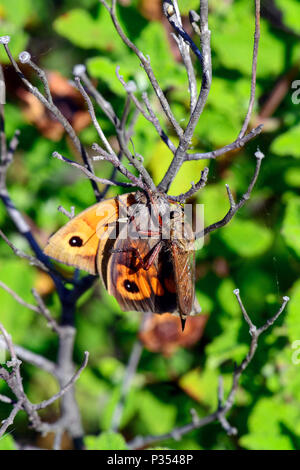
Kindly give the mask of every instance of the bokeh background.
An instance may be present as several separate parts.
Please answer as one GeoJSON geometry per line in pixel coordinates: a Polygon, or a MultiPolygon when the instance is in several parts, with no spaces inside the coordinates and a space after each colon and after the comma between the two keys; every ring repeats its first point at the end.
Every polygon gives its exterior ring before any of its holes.
{"type": "MultiPolygon", "coordinates": [[[[232,290],[238,287],[248,312],[255,323],[260,326],[276,311],[284,294],[292,297],[287,310],[261,339],[256,356],[242,378],[235,405],[229,416],[231,424],[238,428],[238,437],[228,437],[218,422],[190,433],[178,441],[163,441],[160,445],[172,449],[300,449],[300,366],[292,362],[293,342],[300,339],[299,303],[300,299],[300,165],[300,104],[293,104],[293,81],[300,78],[300,5],[298,0],[262,1],[261,38],[258,63],[257,98],[251,126],[264,122],[264,132],[244,150],[227,154],[216,161],[185,163],[170,190],[171,195],[184,192],[206,164],[210,168],[208,185],[194,201],[204,203],[206,225],[218,220],[229,210],[224,183],[229,183],[237,198],[245,191],[255,168],[254,154],[258,145],[265,154],[260,175],[251,199],[228,226],[210,235],[197,255],[197,294],[204,316],[189,324],[184,337],[180,335],[175,319],[161,316],[149,326],[142,338],[145,348],[128,396],[121,425],[121,433],[126,440],[138,435],[159,434],[190,421],[190,409],[194,407],[201,417],[215,410],[217,399],[217,383],[220,372],[224,377],[226,391],[230,387],[234,362],[239,363],[247,352],[250,338],[232,290]]],[[[29,50],[34,61],[47,70],[56,102],[77,130],[83,143],[89,147],[97,138],[82,100],[69,82],[74,64],[84,63],[98,88],[121,115],[124,104],[124,91],[114,74],[117,64],[125,80],[134,79],[139,91],[148,91],[158,115],[160,109],[137,59],[119,39],[104,8],[95,0],[0,0],[0,35],[9,34],[14,57],[24,49],[29,50]]],[[[89,182],[76,170],[50,157],[54,149],[70,158],[78,158],[61,128],[27,92],[1,52],[7,84],[6,128],[9,139],[17,128],[21,130],[20,146],[9,174],[9,190],[14,203],[24,213],[40,243],[44,245],[49,235],[66,222],[65,216],[56,210],[61,203],[67,210],[74,204],[77,213],[95,202],[89,182]]],[[[104,448],[102,433],[110,428],[111,417],[119,395],[124,369],[139,329],[140,313],[122,313],[115,300],[98,283],[80,299],[76,316],[77,336],[74,360],[80,363],[84,349],[90,351],[90,363],[75,387],[87,437],[88,448],[104,448]]],[[[247,109],[250,86],[254,23],[254,2],[247,0],[209,0],[209,21],[212,37],[213,82],[207,105],[198,125],[193,141],[194,151],[208,151],[232,142],[237,136],[247,109]]],[[[186,125],[189,100],[186,77],[166,21],[162,18],[160,0],[121,0],[119,11],[121,24],[132,40],[150,57],[153,68],[177,118],[186,125]]],[[[0,319],[16,343],[55,360],[57,341],[42,318],[20,306],[5,291],[0,291],[0,319]]],[[[0,242],[0,278],[26,300],[32,302],[30,290],[35,285],[54,315],[59,318],[59,306],[51,279],[16,257],[4,242],[0,242]]],[[[155,182],[159,182],[172,157],[150,124],[141,116],[137,122],[133,139],[135,151],[141,154],[155,182]]],[[[41,401],[58,391],[53,377],[24,363],[22,369],[26,391],[31,401],[41,401]]],[[[43,439],[28,429],[26,415],[20,412],[13,426],[0,442],[0,449],[15,447],[14,439],[44,447],[51,446],[50,437],[43,439]]],[[[0,227],[19,248],[29,250],[0,205],[0,227]]],[[[186,16],[189,9],[198,7],[198,0],[179,0],[186,27],[190,31],[186,16]]],[[[99,110],[97,116],[106,135],[115,143],[113,127],[99,110]]],[[[98,176],[110,177],[110,164],[99,162],[95,164],[98,176]]],[[[58,403],[43,411],[45,419],[55,420],[59,414],[58,403]]],[[[8,416],[9,406],[0,403],[0,420],[8,416]]],[[[24,73],[38,84],[31,71],[23,66],[24,73]]],[[[0,393],[6,393],[6,386],[0,381],[0,393]]],[[[165,122],[165,130],[175,139],[165,122]]],[[[117,193],[109,190],[108,197],[117,193]]]]}

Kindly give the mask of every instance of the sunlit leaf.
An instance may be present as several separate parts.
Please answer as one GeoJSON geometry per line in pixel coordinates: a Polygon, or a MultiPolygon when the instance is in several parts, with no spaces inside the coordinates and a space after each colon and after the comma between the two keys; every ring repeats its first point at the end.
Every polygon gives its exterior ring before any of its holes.
{"type": "Polygon", "coordinates": [[[124,438],[121,434],[112,432],[110,431],[101,433],[99,436],[87,436],[84,438],[87,450],[126,450],[127,448],[126,443],[124,438]]]}

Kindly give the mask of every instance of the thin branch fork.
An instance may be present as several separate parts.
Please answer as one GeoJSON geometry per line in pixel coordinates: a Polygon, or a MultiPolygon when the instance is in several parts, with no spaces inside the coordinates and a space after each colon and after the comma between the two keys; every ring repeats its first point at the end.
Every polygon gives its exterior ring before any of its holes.
{"type": "Polygon", "coordinates": [[[241,138],[237,138],[234,142],[214,151],[204,153],[200,153],[186,154],[186,161],[198,160],[209,159],[214,159],[218,157],[234,150],[240,149],[244,147],[246,143],[258,136],[262,132],[263,126],[262,124],[254,128],[247,134],[241,138]]]}
{"type": "Polygon", "coordinates": [[[0,236],[12,250],[14,252],[16,256],[20,257],[20,258],[28,260],[31,265],[33,265],[46,272],[49,272],[49,268],[37,258],[33,256],[29,255],[25,253],[21,250],[19,249],[12,243],[10,241],[6,236],[0,228],[0,236]]]}
{"type": "Polygon", "coordinates": [[[258,50],[260,35],[260,0],[255,0],[255,29],[254,38],[253,55],[252,62],[251,85],[251,89],[249,102],[248,109],[243,125],[239,134],[238,138],[242,138],[245,134],[247,130],[250,120],[255,100],[256,84],[257,63],[258,55],[258,50]]]}
{"type": "MultiPolygon", "coordinates": [[[[0,41],[4,47],[10,61],[16,72],[28,90],[51,112],[62,125],[68,134],[82,158],[87,169],[92,172],[88,156],[83,146],[79,140],[73,128],[69,122],[60,111],[53,103],[46,76],[43,70],[40,69],[37,65],[32,62],[30,54],[26,51],[20,54],[19,58],[22,63],[27,63],[36,73],[38,70],[38,75],[42,80],[45,90],[46,97],[35,87],[30,82],[24,75],[12,55],[8,45],[10,38],[9,36],[1,36],[0,41]]],[[[96,199],[99,200],[100,195],[99,190],[95,181],[91,179],[91,183],[96,199]]]]}
{"type": "Polygon", "coordinates": [[[234,198],[231,192],[230,188],[228,184],[225,185],[230,205],[230,208],[224,218],[219,221],[208,226],[202,231],[196,234],[196,239],[200,238],[209,233],[227,224],[233,217],[240,208],[244,206],[244,205],[249,199],[254,186],[257,180],[260,171],[262,159],[264,158],[264,154],[258,149],[255,153],[256,160],[256,164],[255,171],[247,190],[240,199],[238,203],[235,203],[234,198]]]}
{"type": "Polygon", "coordinates": [[[105,185],[128,187],[137,186],[137,184],[128,183],[116,182],[111,181],[107,179],[101,178],[98,177],[91,172],[85,167],[74,161],[69,159],[68,158],[63,156],[57,152],[53,152],[52,156],[57,159],[69,164],[70,165],[78,169],[84,173],[88,178],[105,185]]]}
{"type": "MultiPolygon", "coordinates": [[[[178,4],[177,0],[173,0],[173,2],[167,1],[163,1],[163,11],[165,15],[169,20],[169,22],[173,21],[174,24],[172,25],[176,32],[178,28],[177,34],[173,34],[173,37],[176,42],[182,58],[183,63],[185,67],[187,73],[189,85],[190,101],[190,111],[192,112],[196,106],[197,98],[197,83],[194,69],[192,61],[190,54],[189,41],[190,38],[187,34],[182,27],[182,21],[178,4]]],[[[201,52],[199,51],[199,52],[201,56],[201,52]]]]}
{"type": "MultiPolygon", "coordinates": [[[[59,392],[49,399],[37,404],[32,404],[27,397],[24,391],[20,371],[21,362],[18,358],[11,338],[1,323],[0,325],[0,330],[3,336],[11,357],[11,360],[6,363],[7,367],[12,369],[10,373],[6,368],[0,367],[0,378],[4,379],[9,387],[16,397],[17,400],[8,418],[2,422],[0,429],[0,438],[5,433],[8,427],[12,424],[18,412],[22,409],[26,412],[33,428],[38,431],[45,433],[56,429],[58,423],[51,424],[42,422],[37,412],[38,410],[46,408],[48,406],[58,399],[61,398],[71,389],[83,370],[86,366],[88,361],[88,352],[85,352],[83,362],[77,371],[59,392]]],[[[1,401],[9,402],[5,399],[1,401]]]]}
{"type": "Polygon", "coordinates": [[[200,4],[200,24],[201,38],[200,36],[202,54],[196,56],[200,59],[202,68],[202,83],[198,99],[190,117],[188,124],[183,134],[180,138],[180,142],[173,159],[167,171],[158,187],[162,191],[167,191],[186,158],[186,154],[196,127],[202,113],[207,100],[211,84],[212,73],[211,66],[210,31],[208,27],[208,0],[202,0],[200,4]]]}
{"type": "Polygon", "coordinates": [[[125,82],[124,78],[120,75],[119,71],[120,67],[118,65],[116,72],[117,77],[124,88],[127,94],[141,114],[143,115],[145,119],[152,123],[161,138],[166,144],[173,153],[175,153],[176,149],[175,145],[173,143],[167,135],[163,130],[151,106],[147,93],[145,91],[142,95],[142,98],[147,109],[148,113],[144,110],[142,103],[138,100],[134,94],[134,92],[136,89],[135,84],[125,82]]]}
{"type": "Polygon", "coordinates": [[[179,23],[172,4],[169,0],[164,2],[164,12],[174,29],[182,38],[186,40],[201,62],[203,71],[202,85],[198,101],[187,127],[181,139],[180,144],[167,172],[160,184],[158,189],[167,190],[180,168],[184,160],[192,160],[210,158],[214,158],[231,150],[241,147],[252,138],[256,136],[262,130],[258,128],[254,129],[246,136],[245,135],[251,116],[255,100],[256,77],[258,50],[260,35],[260,0],[255,0],[255,28],[253,54],[252,62],[251,89],[248,110],[245,119],[238,137],[235,142],[216,151],[202,154],[186,154],[190,141],[194,132],[195,126],[198,121],[206,102],[210,86],[211,76],[211,56],[209,40],[209,33],[207,19],[208,5],[208,1],[202,0],[200,4],[200,17],[194,12],[190,12],[190,20],[195,32],[200,35],[203,56],[199,55],[201,53],[179,23]],[[200,23],[200,28],[197,24],[200,23]]]}
{"type": "Polygon", "coordinates": [[[163,110],[168,119],[174,128],[176,133],[179,137],[183,135],[183,131],[180,125],[179,125],[172,112],[168,102],[154,74],[150,63],[150,59],[145,57],[143,53],[129,40],[122,29],[120,24],[117,18],[116,11],[116,0],[112,0],[112,5],[110,8],[105,0],[98,0],[106,9],[109,13],[116,29],[120,37],[123,41],[137,56],[141,62],[144,69],[148,76],[150,82],[159,100],[163,110]]]}
{"type": "Polygon", "coordinates": [[[168,196],[168,199],[172,201],[177,202],[183,203],[188,199],[190,198],[196,193],[200,190],[204,188],[206,184],[209,170],[210,169],[206,167],[202,170],[201,174],[201,178],[200,179],[196,184],[192,182],[191,187],[191,189],[185,193],[181,194],[177,196],[168,196]]]}
{"type": "MultiPolygon", "coordinates": [[[[126,136],[125,125],[129,110],[130,100],[127,99],[124,112],[121,120],[117,119],[115,123],[118,139],[121,151],[125,154],[130,163],[135,167],[148,188],[155,190],[155,186],[149,174],[140,161],[133,156],[129,151],[127,146],[128,142],[128,136],[126,136]]],[[[78,89],[87,103],[92,122],[97,132],[99,137],[104,145],[107,154],[111,156],[110,160],[118,170],[125,174],[121,170],[126,168],[121,164],[119,159],[106,138],[97,120],[93,104],[91,100],[80,81],[80,77],[76,76],[75,81],[78,89]]],[[[128,178],[132,181],[138,179],[126,170],[128,178]]]]}
{"type": "Polygon", "coordinates": [[[186,434],[196,429],[199,429],[215,421],[219,421],[224,430],[230,435],[238,434],[236,428],[232,427],[227,420],[226,416],[233,406],[241,375],[251,362],[256,352],[260,335],[273,325],[278,318],[283,312],[289,300],[287,296],[283,297],[283,301],[280,307],[274,316],[269,319],[262,327],[258,328],[253,324],[240,298],[239,289],[235,289],[233,292],[237,299],[241,309],[243,316],[249,327],[249,333],[251,337],[251,341],[247,355],[238,367],[236,367],[233,373],[232,385],[225,401],[224,399],[223,380],[219,378],[218,395],[218,405],[216,411],[209,415],[200,419],[195,410],[190,409],[192,418],[191,422],[183,426],[175,428],[171,432],[160,435],[152,435],[144,437],[138,436],[127,444],[130,449],[138,449],[150,446],[168,439],[180,440],[186,434]]]}

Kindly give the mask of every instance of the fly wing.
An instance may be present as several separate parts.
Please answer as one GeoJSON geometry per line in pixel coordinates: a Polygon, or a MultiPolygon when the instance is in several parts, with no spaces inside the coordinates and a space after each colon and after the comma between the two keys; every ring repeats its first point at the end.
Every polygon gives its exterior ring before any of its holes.
{"type": "Polygon", "coordinates": [[[189,315],[193,309],[195,294],[195,253],[184,249],[176,242],[172,242],[171,248],[174,273],[177,292],[177,305],[180,314],[185,317],[189,315]]]}

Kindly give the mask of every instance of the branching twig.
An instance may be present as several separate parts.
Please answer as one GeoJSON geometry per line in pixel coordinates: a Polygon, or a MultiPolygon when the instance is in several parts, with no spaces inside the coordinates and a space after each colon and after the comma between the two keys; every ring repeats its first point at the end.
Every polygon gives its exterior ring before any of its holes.
{"type": "Polygon", "coordinates": [[[205,105],[209,92],[211,84],[211,59],[210,36],[210,31],[208,27],[208,4],[207,0],[202,0],[200,6],[200,15],[201,47],[202,53],[201,57],[202,73],[202,80],[201,89],[195,106],[191,115],[187,126],[184,132],[180,138],[179,144],[173,159],[167,171],[158,187],[162,191],[167,191],[186,158],[186,153],[188,149],[196,127],[205,105]]]}
{"type": "MultiPolygon", "coordinates": [[[[39,73],[39,76],[43,75],[43,81],[46,91],[46,97],[35,87],[30,82],[24,75],[12,55],[9,48],[8,44],[10,40],[10,36],[5,36],[0,39],[0,43],[3,44],[10,61],[16,72],[24,84],[33,95],[52,113],[65,129],[74,144],[76,149],[83,158],[84,164],[89,171],[92,171],[86,151],[80,142],[74,130],[69,122],[55,105],[52,100],[48,100],[50,93],[46,78],[43,74],[39,73]]],[[[26,51],[20,54],[20,62],[27,63],[32,66],[31,55],[26,51]]],[[[95,181],[91,181],[96,199],[99,200],[99,190],[95,181]]],[[[40,70],[36,65],[35,70],[40,70]]]]}
{"type": "Polygon", "coordinates": [[[232,143],[225,146],[219,149],[210,152],[202,153],[186,154],[186,161],[197,160],[210,159],[214,159],[231,151],[244,147],[246,143],[253,139],[262,132],[263,125],[259,125],[243,137],[236,140],[232,143]]]}
{"type": "Polygon", "coordinates": [[[197,192],[205,187],[209,170],[206,166],[203,171],[202,169],[200,180],[196,183],[196,184],[192,182],[191,184],[192,186],[190,190],[185,193],[181,194],[177,196],[169,196],[169,199],[175,202],[178,202],[183,203],[188,199],[192,197],[197,192]]]}
{"type": "MultiPolygon", "coordinates": [[[[7,368],[11,368],[11,372],[2,366],[0,368],[0,378],[4,379],[16,398],[16,401],[10,414],[7,419],[2,422],[2,426],[0,428],[0,437],[5,433],[7,429],[13,422],[18,412],[22,409],[26,412],[30,421],[31,425],[34,429],[43,433],[46,433],[52,430],[59,430],[59,432],[67,426],[67,423],[65,419],[59,420],[55,423],[51,424],[42,422],[37,412],[39,410],[46,408],[58,399],[62,398],[73,386],[76,381],[87,364],[88,358],[88,353],[85,352],[83,362],[79,369],[71,378],[60,390],[60,391],[49,399],[37,404],[32,404],[24,392],[20,370],[21,361],[18,358],[10,336],[1,323],[0,326],[0,330],[4,338],[5,343],[12,359],[6,363],[7,368]]],[[[1,400],[9,403],[8,398],[7,400],[1,400]]]]}
{"type": "Polygon", "coordinates": [[[12,244],[0,228],[0,236],[7,244],[12,250],[15,254],[17,256],[23,259],[24,259],[28,260],[30,264],[46,272],[49,272],[49,268],[37,258],[33,256],[29,255],[25,253],[21,250],[16,247],[13,243],[12,244]]]}
{"type": "Polygon", "coordinates": [[[169,104],[154,74],[150,63],[150,59],[145,57],[143,53],[133,44],[125,34],[121,27],[116,15],[116,0],[112,0],[112,5],[110,8],[105,0],[98,0],[106,8],[109,13],[111,17],[117,32],[123,41],[137,56],[141,62],[142,65],[157,96],[159,100],[163,110],[168,119],[173,126],[178,136],[183,135],[183,131],[174,116],[172,112],[169,104]]]}
{"type": "Polygon", "coordinates": [[[233,196],[229,187],[226,183],[226,188],[230,205],[230,208],[224,218],[219,221],[212,224],[207,227],[200,233],[196,234],[196,238],[201,238],[202,236],[207,234],[227,224],[233,217],[236,213],[246,202],[250,197],[250,195],[259,175],[262,159],[264,158],[264,154],[259,150],[255,151],[256,162],[256,166],[255,171],[247,190],[244,194],[240,199],[238,203],[235,203],[233,196]]]}
{"type": "Polygon", "coordinates": [[[78,169],[85,174],[88,178],[93,180],[102,184],[114,186],[128,187],[137,186],[137,184],[128,183],[114,182],[107,179],[97,177],[89,170],[85,167],[74,161],[67,158],[63,156],[57,152],[53,152],[52,156],[57,159],[69,164],[70,165],[78,169]]]}
{"type": "MultiPolygon", "coordinates": [[[[143,345],[138,337],[133,346],[124,375],[120,393],[120,397],[118,402],[114,410],[111,422],[111,429],[114,431],[118,430],[122,417],[123,410],[125,405],[125,401],[138,366],[143,350],[143,345]]],[[[139,332],[142,332],[148,319],[151,314],[144,314],[143,318],[140,325],[139,332]]]]}
{"type": "Polygon", "coordinates": [[[257,61],[258,57],[258,50],[260,35],[260,0],[255,0],[255,26],[254,41],[253,52],[252,69],[251,86],[251,90],[249,104],[247,114],[244,121],[242,128],[239,134],[238,138],[242,138],[247,130],[248,126],[251,116],[255,100],[256,82],[257,61]]]}
{"type": "MultiPolygon", "coordinates": [[[[46,73],[33,62],[29,53],[25,51],[19,56],[21,63],[27,63],[41,80],[44,90],[43,94],[24,76],[8,47],[9,36],[0,38],[12,65],[26,87],[62,125],[82,158],[83,165],[64,157],[55,151],[53,156],[78,169],[89,178],[98,202],[111,185],[166,193],[183,163],[189,160],[213,159],[228,152],[242,147],[261,132],[262,125],[245,135],[253,108],[255,97],[256,69],[259,38],[260,0],[255,0],[256,16],[250,99],[247,114],[238,137],[234,142],[220,149],[204,153],[188,153],[195,130],[207,100],[212,78],[210,40],[210,32],[208,26],[208,0],[200,0],[200,14],[190,11],[190,20],[192,27],[201,44],[200,49],[183,27],[177,0],[163,0],[164,12],[174,31],[173,35],[180,52],[187,73],[190,96],[190,110],[189,121],[185,129],[177,122],[170,105],[153,72],[150,61],[130,40],[123,31],[116,13],[117,0],[112,0],[111,6],[104,0],[99,0],[109,13],[117,32],[124,43],[135,53],[147,75],[166,117],[179,139],[178,145],[167,135],[154,111],[147,93],[143,93],[141,102],[135,95],[136,87],[133,82],[126,83],[117,68],[117,76],[126,93],[122,115],[118,116],[114,108],[93,85],[86,73],[84,66],[78,65],[74,68],[75,82],[87,105],[92,121],[104,148],[95,143],[92,148],[99,154],[94,159],[104,159],[113,165],[111,179],[105,179],[96,177],[89,157],[70,123],[54,104],[46,73]],[[171,163],[157,189],[143,163],[143,158],[128,149],[136,120],[140,113],[153,125],[160,137],[173,154],[171,163]],[[116,152],[104,134],[97,119],[92,98],[115,128],[119,148],[116,152]],[[197,97],[197,83],[191,55],[192,50],[201,64],[202,72],[201,88],[197,97]],[[121,160],[123,155],[137,172],[137,176],[128,170],[121,160]],[[117,171],[127,178],[129,183],[115,182],[117,171]],[[97,183],[105,184],[101,194],[97,183]]],[[[1,281],[0,285],[22,305],[44,316],[52,330],[58,335],[58,350],[57,361],[53,362],[19,346],[14,346],[5,330],[1,325],[0,345],[9,350],[11,358],[6,367],[0,367],[0,377],[4,378],[17,400],[0,396],[0,400],[12,406],[12,410],[0,429],[1,436],[14,421],[18,411],[25,410],[33,428],[42,433],[51,431],[55,433],[54,448],[60,448],[63,431],[67,431],[73,439],[75,447],[81,448],[83,432],[80,415],[74,394],[74,384],[87,363],[87,352],[79,370],[75,372],[72,358],[75,338],[74,317],[76,303],[81,295],[90,288],[95,278],[91,276],[71,279],[72,289],[67,288],[64,281],[51,262],[43,253],[33,235],[27,222],[10,198],[6,182],[7,172],[18,144],[18,131],[8,147],[4,127],[4,107],[0,102],[0,143],[1,153],[0,176],[0,196],[10,217],[19,232],[28,242],[36,257],[27,255],[13,245],[0,230],[0,235],[17,255],[49,273],[55,283],[62,308],[61,323],[56,322],[42,299],[36,291],[32,291],[37,305],[27,303],[1,281]],[[18,357],[52,374],[59,381],[60,391],[52,397],[38,404],[31,404],[24,391],[20,371],[21,362],[18,357]],[[48,406],[61,397],[61,417],[54,423],[42,423],[37,411],[48,406]]],[[[286,298],[277,313],[262,328],[256,328],[249,317],[236,289],[235,293],[252,337],[249,352],[243,362],[234,370],[232,387],[225,400],[222,380],[218,385],[218,410],[201,420],[192,409],[192,422],[163,435],[135,439],[128,444],[132,448],[144,447],[170,437],[177,439],[191,430],[199,428],[217,419],[228,434],[237,432],[226,419],[226,415],[232,407],[240,376],[252,359],[256,349],[259,335],[271,325],[283,311],[287,302],[286,298]]],[[[120,401],[116,407],[112,421],[112,429],[117,430],[121,421],[124,404],[142,352],[142,344],[137,340],[131,353],[122,384],[120,401]]],[[[255,172],[247,191],[236,204],[228,184],[226,186],[230,209],[223,219],[205,228],[198,236],[202,236],[228,223],[249,198],[259,173],[263,154],[257,150],[255,172]]],[[[205,167],[197,184],[192,183],[190,190],[178,196],[167,196],[170,201],[182,203],[205,186],[209,169],[205,167]]],[[[61,212],[69,216],[68,212],[61,208],[61,212]]]]}
{"type": "Polygon", "coordinates": [[[201,428],[215,421],[219,421],[225,431],[229,434],[236,434],[237,430],[228,423],[226,416],[233,406],[235,397],[238,387],[240,377],[252,360],[258,345],[258,340],[261,334],[274,324],[274,323],[284,310],[289,299],[288,297],[283,297],[283,302],[275,315],[265,323],[262,327],[258,328],[253,324],[245,310],[239,295],[239,290],[237,289],[233,292],[236,295],[244,317],[249,326],[249,332],[251,336],[251,341],[247,355],[238,367],[236,367],[233,373],[232,385],[225,401],[224,396],[222,378],[219,382],[218,393],[218,403],[217,410],[211,414],[203,418],[198,417],[194,410],[191,410],[192,418],[191,422],[183,426],[175,428],[171,432],[160,435],[154,435],[143,437],[138,436],[128,443],[129,449],[135,449],[144,448],[150,446],[168,439],[181,439],[183,435],[187,434],[193,430],[201,428]]]}

